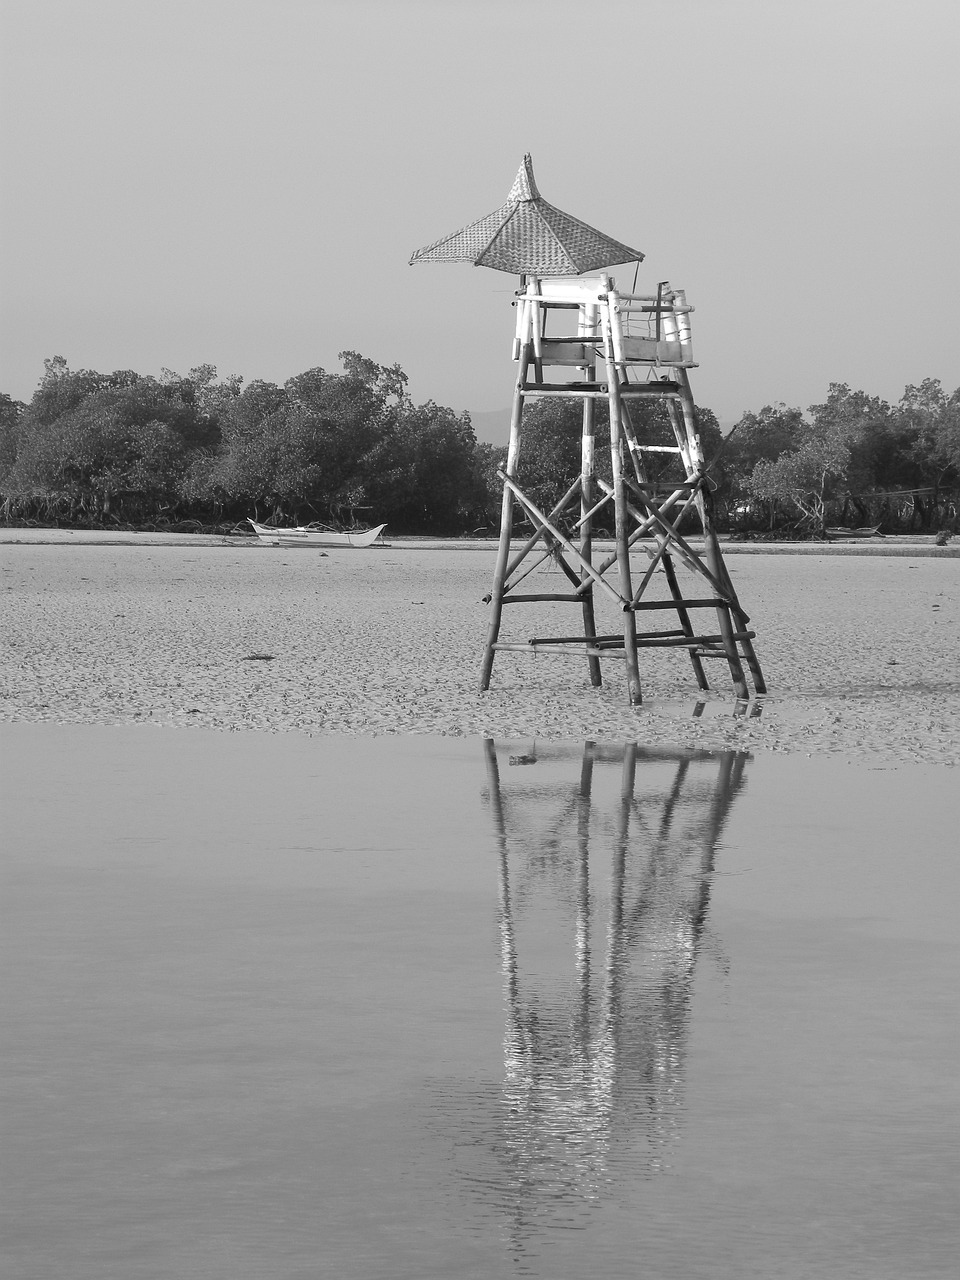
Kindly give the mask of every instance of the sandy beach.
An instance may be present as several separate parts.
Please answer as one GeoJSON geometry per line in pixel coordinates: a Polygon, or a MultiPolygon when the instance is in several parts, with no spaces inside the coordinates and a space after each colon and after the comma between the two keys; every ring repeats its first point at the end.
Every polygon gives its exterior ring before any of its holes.
{"type": "MultiPolygon", "coordinates": [[[[223,539],[5,530],[2,539],[0,719],[10,721],[177,725],[326,734],[435,734],[535,738],[589,738],[846,755],[859,760],[960,763],[960,561],[953,546],[936,555],[930,545],[880,544],[787,554],[754,546],[730,548],[728,565],[751,622],[771,695],[748,706],[735,704],[723,662],[709,667],[713,690],[703,705],[686,655],[665,649],[642,655],[643,707],[627,706],[620,664],[608,661],[602,691],[590,688],[582,660],[498,654],[491,691],[481,696],[477,684],[495,550],[494,545],[400,541],[368,552],[288,550],[223,539]]],[[[572,625],[569,608],[542,605],[508,611],[509,638],[562,633],[572,625]]],[[[556,590],[553,570],[543,573],[544,590],[556,590]]]]}

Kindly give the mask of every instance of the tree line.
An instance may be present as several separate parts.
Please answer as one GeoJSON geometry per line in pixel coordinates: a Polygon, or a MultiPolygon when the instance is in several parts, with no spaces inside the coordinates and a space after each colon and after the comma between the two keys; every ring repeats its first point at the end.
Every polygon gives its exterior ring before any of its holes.
{"type": "MultiPolygon", "coordinates": [[[[498,525],[504,448],[477,441],[468,415],[433,403],[414,404],[401,367],[380,365],[356,352],[342,352],[339,374],[315,367],[280,384],[219,377],[213,365],[201,365],[182,376],[164,369],[159,378],[126,371],[71,370],[62,356],[49,359],[37,390],[27,405],[0,393],[0,518],[2,522],[147,528],[230,528],[248,516],[278,523],[319,521],[339,525],[386,521],[394,533],[465,533],[498,525]]],[[[883,530],[956,528],[960,464],[960,388],[949,396],[934,378],[907,388],[896,406],[842,384],[831,384],[826,401],[804,412],[780,403],[743,416],[725,436],[710,409],[698,409],[699,430],[715,487],[714,502],[721,527],[822,535],[829,523],[880,526],[883,530]]],[[[546,399],[525,411],[520,483],[542,509],[553,506],[579,471],[580,404],[546,399]]],[[[650,403],[635,411],[637,434],[646,443],[673,443],[663,404],[650,403]]],[[[605,405],[598,405],[598,431],[604,431],[605,405]]]]}

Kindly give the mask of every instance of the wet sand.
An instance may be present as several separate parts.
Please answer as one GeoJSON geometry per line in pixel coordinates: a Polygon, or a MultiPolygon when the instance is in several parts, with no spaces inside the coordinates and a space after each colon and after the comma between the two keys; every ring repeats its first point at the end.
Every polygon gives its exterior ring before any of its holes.
{"type": "MultiPolygon", "coordinates": [[[[928,545],[899,544],[895,554],[853,554],[764,554],[757,546],[728,556],[728,566],[750,618],[771,696],[748,707],[735,704],[723,662],[709,665],[714,691],[700,703],[688,658],[672,649],[642,655],[643,707],[628,707],[621,666],[615,659],[605,663],[605,688],[592,690],[581,659],[499,654],[490,692],[479,695],[477,684],[495,550],[491,544],[400,543],[368,552],[285,550],[223,540],[124,535],[127,545],[48,531],[6,531],[0,551],[1,721],[138,723],[327,734],[427,734],[658,741],[684,745],[843,754],[860,760],[960,763],[960,560],[953,554],[933,556],[928,545]]],[[[504,639],[576,632],[569,605],[508,610],[504,639]]],[[[563,589],[556,570],[540,574],[542,590],[563,589]]],[[[614,630],[618,620],[601,612],[600,627],[614,630]]]]}

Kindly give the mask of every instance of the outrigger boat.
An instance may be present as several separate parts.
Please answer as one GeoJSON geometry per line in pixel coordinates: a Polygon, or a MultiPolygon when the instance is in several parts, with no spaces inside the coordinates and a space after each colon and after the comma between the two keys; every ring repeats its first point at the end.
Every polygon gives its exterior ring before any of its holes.
{"type": "Polygon", "coordinates": [[[363,548],[370,547],[380,536],[387,524],[382,524],[369,530],[354,532],[339,532],[321,527],[315,524],[288,528],[279,528],[261,525],[248,517],[248,520],[260,540],[271,545],[280,546],[302,546],[363,548]]]}
{"type": "Polygon", "coordinates": [[[883,536],[879,534],[880,525],[879,525],[851,529],[840,527],[828,527],[825,532],[828,540],[845,540],[883,536]]]}

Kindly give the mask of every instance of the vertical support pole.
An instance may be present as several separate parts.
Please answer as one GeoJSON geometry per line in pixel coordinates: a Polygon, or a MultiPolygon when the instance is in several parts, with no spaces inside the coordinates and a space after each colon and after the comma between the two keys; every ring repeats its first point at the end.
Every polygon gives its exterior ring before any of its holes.
{"type": "Polygon", "coordinates": [[[677,335],[680,345],[681,360],[692,361],[693,357],[691,335],[691,328],[685,290],[679,289],[672,291],[672,296],[676,319],[677,335]]]}
{"type": "MultiPolygon", "coordinates": [[[[615,539],[619,578],[619,592],[625,602],[632,601],[632,591],[629,552],[629,516],[624,478],[624,445],[621,419],[622,405],[619,384],[619,371],[615,358],[613,325],[619,325],[619,317],[615,311],[617,296],[613,290],[608,288],[601,304],[606,372],[608,387],[610,442],[615,508],[615,539]]],[[[639,670],[635,612],[624,609],[624,652],[627,678],[628,698],[631,705],[641,705],[642,697],[639,670]]]]}
{"type": "Polygon", "coordinates": [[[533,298],[529,303],[532,330],[531,334],[533,345],[533,360],[535,375],[535,381],[539,383],[543,382],[542,356],[542,340],[545,311],[539,300],[541,292],[541,280],[534,277],[528,286],[528,295],[532,290],[533,298]]]}
{"type": "MultiPolygon", "coordinates": [[[[514,494],[506,483],[503,489],[500,536],[491,597],[491,613],[489,629],[482,662],[480,691],[485,693],[489,688],[496,646],[501,625],[505,576],[509,557],[513,518],[514,494]]],[[[531,343],[525,342],[521,351],[520,366],[512,410],[507,460],[505,474],[515,481],[517,473],[520,447],[520,432],[524,402],[523,389],[532,355],[531,343]]]]}
{"type": "Polygon", "coordinates": [[[741,641],[743,652],[754,681],[755,692],[759,695],[765,695],[767,690],[761,668],[751,641],[748,637],[741,641]]]}
{"type": "MultiPolygon", "coordinates": [[[[595,502],[595,399],[585,396],[583,403],[581,454],[581,530],[580,553],[585,561],[592,564],[593,536],[593,520],[589,514],[595,502]]],[[[597,635],[596,628],[593,586],[583,592],[582,611],[585,636],[597,635]]],[[[584,305],[580,311],[579,329],[582,334],[592,332],[596,325],[596,306],[584,305]]],[[[595,656],[589,656],[588,666],[591,685],[598,688],[603,684],[600,660],[595,656]]],[[[595,363],[583,367],[584,380],[591,381],[595,379],[595,363]]],[[[581,568],[580,579],[582,583],[590,576],[581,568]]]]}
{"type": "MultiPolygon", "coordinates": [[[[746,637],[739,642],[754,682],[755,692],[759,694],[766,694],[767,690],[761,668],[750,639],[746,637]]],[[[716,565],[712,570],[725,587],[729,596],[734,600],[738,600],[737,594],[719,548],[718,540],[714,534],[714,540],[717,544],[716,549],[716,565]]],[[[711,495],[707,494],[704,499],[709,512],[712,513],[713,507],[711,495]]]]}

